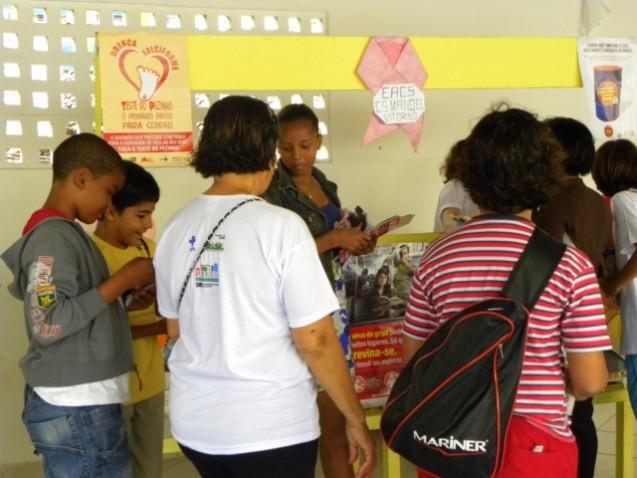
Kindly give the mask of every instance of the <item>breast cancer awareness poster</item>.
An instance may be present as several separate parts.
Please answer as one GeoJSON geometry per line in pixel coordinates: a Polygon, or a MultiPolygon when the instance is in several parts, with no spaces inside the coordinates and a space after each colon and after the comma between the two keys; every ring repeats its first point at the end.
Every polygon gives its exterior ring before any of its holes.
{"type": "Polygon", "coordinates": [[[145,166],[171,166],[187,164],[193,148],[193,142],[187,48],[186,36],[139,34],[100,34],[98,38],[98,54],[104,137],[123,157],[145,166]]]}
{"type": "Polygon", "coordinates": [[[368,128],[363,139],[364,146],[393,131],[401,130],[407,135],[414,151],[417,151],[421,137],[423,125],[423,114],[425,110],[425,97],[422,89],[427,77],[427,73],[409,39],[400,37],[375,37],[370,39],[356,70],[358,76],[373,94],[373,111],[368,128]]]}
{"type": "Polygon", "coordinates": [[[637,77],[637,45],[633,39],[627,38],[579,38],[578,45],[580,71],[589,113],[589,126],[596,140],[601,141],[622,138],[634,139],[637,135],[637,77]]]}

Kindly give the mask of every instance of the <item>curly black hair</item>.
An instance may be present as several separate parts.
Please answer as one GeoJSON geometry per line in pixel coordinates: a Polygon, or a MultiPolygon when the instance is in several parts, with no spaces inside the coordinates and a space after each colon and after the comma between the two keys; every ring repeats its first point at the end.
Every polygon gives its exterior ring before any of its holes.
{"type": "Polygon", "coordinates": [[[206,114],[200,139],[191,163],[195,170],[205,178],[231,173],[243,174],[269,170],[275,162],[275,150],[278,137],[278,126],[276,117],[270,108],[260,100],[245,96],[228,96],[214,103],[206,114]]]}
{"type": "Polygon", "coordinates": [[[545,203],[557,188],[561,170],[562,151],[552,134],[533,114],[523,110],[502,105],[493,110],[482,118],[475,126],[467,138],[466,153],[459,156],[458,165],[458,177],[473,200],[481,209],[496,212],[515,214],[528,209],[534,209],[545,203]]]}
{"type": "Polygon", "coordinates": [[[457,163],[461,155],[466,154],[466,148],[467,144],[466,139],[464,139],[457,142],[453,145],[445,158],[444,163],[440,169],[441,174],[445,177],[445,183],[451,181],[457,177],[457,163]]]}
{"type": "Polygon", "coordinates": [[[96,177],[112,173],[117,170],[124,170],[124,162],[118,152],[102,138],[92,133],[80,133],[66,139],[57,146],[53,153],[53,163],[52,167],[54,180],[62,180],[78,169],[86,168],[96,177]]]}
{"type": "Polygon", "coordinates": [[[617,139],[619,140],[609,141],[600,146],[595,154],[592,171],[592,175],[598,189],[606,196],[612,196],[618,192],[631,188],[637,187],[637,148],[631,141],[624,139],[617,139]]]}
{"type": "Polygon", "coordinates": [[[594,139],[589,129],[582,123],[572,118],[562,117],[555,117],[544,120],[564,151],[565,155],[563,166],[566,173],[573,176],[583,176],[590,173],[595,153],[594,139]]]}

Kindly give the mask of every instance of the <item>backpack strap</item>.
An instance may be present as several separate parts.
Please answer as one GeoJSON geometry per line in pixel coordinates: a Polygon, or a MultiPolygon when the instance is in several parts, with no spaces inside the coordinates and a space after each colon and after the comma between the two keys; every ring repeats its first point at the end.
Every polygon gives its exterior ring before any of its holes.
{"type": "Polygon", "coordinates": [[[527,245],[519,259],[503,289],[502,294],[523,304],[530,310],[535,304],[552,276],[566,249],[566,245],[560,242],[536,226],[534,231],[527,245]]]}

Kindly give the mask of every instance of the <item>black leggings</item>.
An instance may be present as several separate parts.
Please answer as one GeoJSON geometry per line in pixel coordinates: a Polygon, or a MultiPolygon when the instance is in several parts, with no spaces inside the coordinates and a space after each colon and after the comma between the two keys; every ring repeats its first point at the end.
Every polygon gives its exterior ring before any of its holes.
{"type": "Polygon", "coordinates": [[[598,444],[595,426],[592,418],[593,412],[593,407],[592,398],[581,401],[577,401],[573,411],[571,428],[576,439],[577,443],[579,456],[578,461],[578,478],[593,478],[596,461],[598,444]]]}
{"type": "Polygon", "coordinates": [[[274,449],[255,452],[231,455],[212,455],[201,453],[179,444],[184,454],[193,464],[202,478],[313,478],[317,457],[318,439],[310,442],[274,449]]]}

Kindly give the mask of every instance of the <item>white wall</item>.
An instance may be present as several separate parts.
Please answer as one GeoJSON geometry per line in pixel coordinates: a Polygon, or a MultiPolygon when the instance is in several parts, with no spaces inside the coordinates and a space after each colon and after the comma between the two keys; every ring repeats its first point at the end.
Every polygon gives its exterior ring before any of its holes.
{"type": "MultiPolygon", "coordinates": [[[[581,89],[486,90],[428,91],[423,138],[419,153],[413,153],[407,140],[401,133],[394,133],[365,148],[359,146],[369,119],[370,94],[366,92],[332,93],[330,97],[330,130],[333,162],[321,167],[328,176],[339,184],[344,206],[362,205],[370,214],[373,222],[392,214],[414,212],[417,218],[404,232],[428,231],[432,226],[432,216],[441,182],[438,169],[449,147],[457,140],[466,135],[473,124],[493,103],[503,99],[516,106],[526,107],[542,116],[568,115],[585,121],[586,113],[581,89]]],[[[577,36],[579,31],[579,0],[369,0],[362,1],[317,0],[218,0],[214,7],[261,9],[327,11],[330,35],[371,36],[376,35],[417,36],[577,36]]],[[[6,288],[11,276],[4,266],[0,266],[0,465],[33,460],[30,444],[20,421],[23,380],[18,368],[18,362],[26,347],[23,319],[19,303],[7,295],[6,288]]],[[[46,170],[0,170],[0,250],[4,250],[18,235],[28,215],[42,204],[50,184],[50,172],[46,170]]],[[[162,187],[162,196],[155,218],[161,227],[174,212],[206,187],[206,183],[187,168],[152,170],[162,187]]],[[[611,13],[591,35],[637,36],[637,6],[630,0],[610,0],[611,13]]],[[[209,1],[190,2],[189,6],[210,5],[209,1]]],[[[41,2],[38,6],[55,3],[69,5],[74,2],[41,2]]],[[[181,5],[175,0],[164,0],[161,4],[181,5]]],[[[125,1],[117,3],[152,3],[125,1]]]]}

